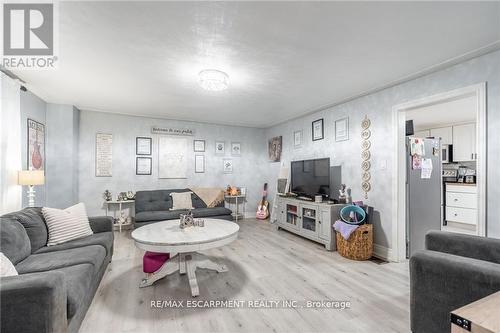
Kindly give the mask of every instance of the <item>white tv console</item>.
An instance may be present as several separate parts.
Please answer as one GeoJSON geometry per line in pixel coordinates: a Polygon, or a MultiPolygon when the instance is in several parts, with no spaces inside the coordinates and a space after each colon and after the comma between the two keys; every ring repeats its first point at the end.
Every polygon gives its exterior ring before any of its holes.
{"type": "Polygon", "coordinates": [[[283,197],[277,196],[277,206],[276,223],[278,231],[281,228],[296,234],[325,245],[325,248],[330,251],[335,250],[336,247],[335,234],[333,230],[333,224],[339,217],[340,210],[346,204],[338,204],[318,203],[311,201],[300,200],[292,197],[283,197]]]}

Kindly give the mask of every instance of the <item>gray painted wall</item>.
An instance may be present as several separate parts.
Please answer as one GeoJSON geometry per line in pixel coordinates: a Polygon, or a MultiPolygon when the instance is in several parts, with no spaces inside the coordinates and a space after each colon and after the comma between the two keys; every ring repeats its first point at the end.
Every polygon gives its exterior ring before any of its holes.
{"type": "MultiPolygon", "coordinates": [[[[375,207],[377,214],[375,224],[375,243],[385,247],[391,248],[392,198],[391,178],[394,160],[392,155],[393,147],[392,107],[400,103],[482,82],[487,82],[488,151],[487,228],[488,236],[500,238],[500,206],[496,203],[500,195],[500,172],[498,168],[500,157],[498,145],[500,140],[500,60],[500,50],[399,85],[351,101],[331,108],[266,129],[266,137],[283,135],[283,160],[286,165],[292,160],[322,157],[330,157],[333,165],[341,164],[343,181],[352,189],[353,199],[364,199],[360,187],[361,164],[360,149],[360,122],[366,114],[371,120],[372,139],[371,137],[372,189],[366,202],[375,207]],[[334,142],[334,120],[349,116],[350,126],[350,141],[334,142]],[[311,121],[324,117],[325,127],[325,140],[311,142],[311,121]],[[304,130],[304,143],[301,149],[293,149],[293,131],[304,130]]],[[[279,163],[273,163],[270,168],[270,181],[275,182],[279,171],[279,163]]]]}
{"type": "Polygon", "coordinates": [[[46,205],[51,207],[60,208],[65,208],[78,202],[78,190],[79,186],[78,179],[78,168],[79,110],[74,107],[69,105],[51,104],[47,104],[46,121],[47,142],[46,185],[46,205]]]}
{"type": "Polygon", "coordinates": [[[224,187],[230,184],[236,186],[242,186],[247,188],[247,212],[255,212],[257,203],[261,195],[264,179],[269,167],[265,154],[266,148],[266,141],[263,129],[228,126],[129,116],[106,113],[86,111],[82,110],[80,114],[79,165],[79,200],[84,202],[90,215],[102,215],[104,211],[102,194],[107,188],[113,193],[114,199],[120,191],[129,191],[193,187],[197,186],[212,187],[224,187]],[[168,126],[194,129],[195,137],[187,137],[191,142],[195,139],[201,139],[206,140],[206,153],[196,153],[205,155],[206,173],[196,174],[194,170],[194,158],[195,154],[192,150],[188,153],[188,179],[158,179],[158,136],[151,134],[151,126],[168,126]],[[98,132],[113,134],[113,177],[95,177],[95,137],[98,132]],[[153,137],[152,166],[152,175],[135,175],[135,141],[137,136],[153,137]],[[232,158],[234,166],[234,174],[224,174],[222,168],[223,158],[232,158]],[[215,140],[226,141],[226,156],[215,155],[215,140]],[[231,156],[229,148],[232,141],[241,143],[241,157],[231,156]]]}
{"type": "MultiPolygon", "coordinates": [[[[47,103],[29,91],[21,91],[20,94],[21,129],[21,147],[22,169],[25,170],[28,168],[27,145],[27,118],[32,119],[46,125],[46,111],[47,103]]],[[[35,206],[44,206],[46,203],[46,185],[35,186],[36,195],[35,198],[35,206]]],[[[23,186],[23,190],[22,203],[23,207],[28,206],[28,201],[26,193],[28,190],[28,186],[23,186]]]]}

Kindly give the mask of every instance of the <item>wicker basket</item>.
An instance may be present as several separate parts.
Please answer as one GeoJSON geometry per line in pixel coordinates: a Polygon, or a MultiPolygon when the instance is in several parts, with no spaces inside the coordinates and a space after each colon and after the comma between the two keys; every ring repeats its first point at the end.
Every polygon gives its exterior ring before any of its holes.
{"type": "Polygon", "coordinates": [[[346,258],[354,260],[367,260],[371,258],[373,253],[373,224],[366,224],[358,227],[350,236],[348,240],[345,240],[339,232],[336,232],[336,238],[337,250],[340,255],[346,258]]]}

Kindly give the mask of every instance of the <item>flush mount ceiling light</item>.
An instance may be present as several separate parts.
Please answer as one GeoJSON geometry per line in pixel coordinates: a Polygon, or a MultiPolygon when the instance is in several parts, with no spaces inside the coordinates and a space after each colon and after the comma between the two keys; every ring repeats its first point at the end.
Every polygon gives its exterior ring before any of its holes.
{"type": "Polygon", "coordinates": [[[229,76],[224,72],[218,70],[212,69],[202,70],[199,74],[199,82],[202,88],[209,91],[221,91],[227,89],[229,81],[229,76]]]}

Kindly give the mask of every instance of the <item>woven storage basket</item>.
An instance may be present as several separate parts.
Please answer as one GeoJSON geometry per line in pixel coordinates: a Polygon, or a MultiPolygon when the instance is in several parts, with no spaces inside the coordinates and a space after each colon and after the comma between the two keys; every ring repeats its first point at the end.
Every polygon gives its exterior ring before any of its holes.
{"type": "Polygon", "coordinates": [[[336,240],[337,250],[340,255],[346,258],[354,260],[367,260],[371,258],[373,253],[373,224],[365,224],[358,227],[350,236],[348,240],[345,240],[339,232],[336,232],[336,240]]]}

